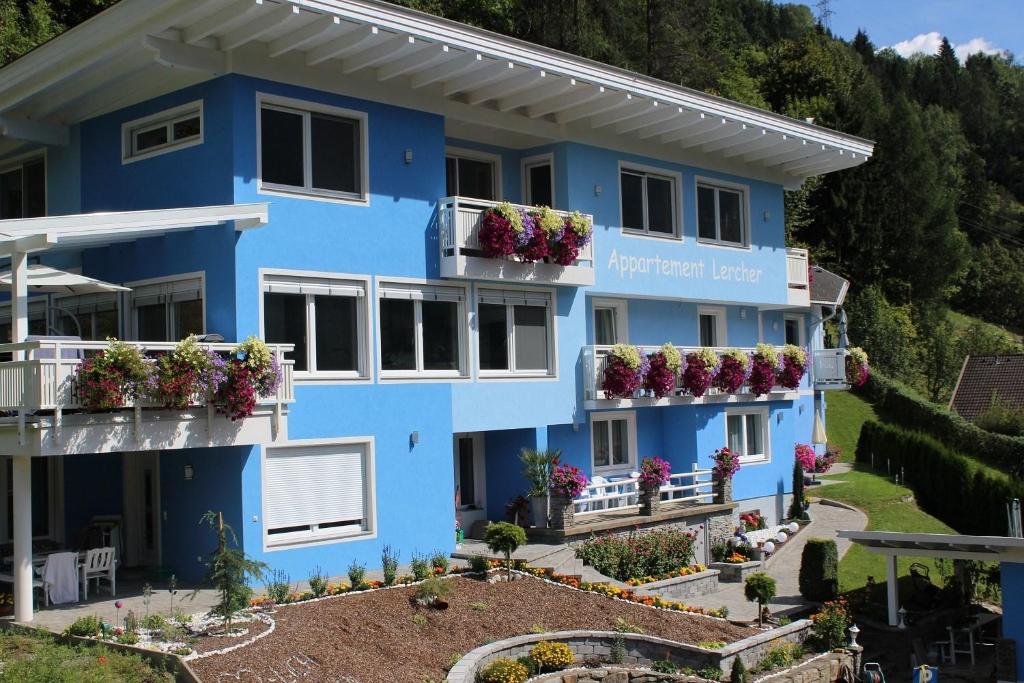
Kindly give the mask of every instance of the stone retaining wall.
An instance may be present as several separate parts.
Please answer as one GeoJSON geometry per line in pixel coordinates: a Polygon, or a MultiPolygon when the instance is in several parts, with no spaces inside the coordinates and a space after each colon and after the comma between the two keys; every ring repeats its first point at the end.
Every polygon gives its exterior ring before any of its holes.
{"type": "Polygon", "coordinates": [[[625,651],[622,664],[648,667],[655,661],[668,659],[681,668],[685,667],[697,670],[713,666],[729,672],[735,658],[740,657],[748,669],[756,665],[766,651],[785,642],[803,642],[811,626],[810,620],[801,620],[788,625],[762,632],[715,650],[647,635],[585,630],[523,635],[485,645],[466,654],[451,670],[446,680],[450,683],[474,683],[477,673],[493,660],[500,658],[517,659],[528,655],[531,648],[541,641],[561,642],[569,646],[578,662],[589,660],[608,661],[617,639],[624,641],[625,651]]]}
{"type": "Polygon", "coordinates": [[[719,589],[719,571],[715,569],[709,569],[703,572],[672,578],[641,585],[637,587],[637,593],[650,593],[671,599],[682,600],[716,593],[719,589]]]}
{"type": "Polygon", "coordinates": [[[751,574],[763,571],[763,562],[759,559],[741,563],[713,562],[708,566],[720,572],[718,579],[720,582],[735,583],[743,583],[751,574]]]}

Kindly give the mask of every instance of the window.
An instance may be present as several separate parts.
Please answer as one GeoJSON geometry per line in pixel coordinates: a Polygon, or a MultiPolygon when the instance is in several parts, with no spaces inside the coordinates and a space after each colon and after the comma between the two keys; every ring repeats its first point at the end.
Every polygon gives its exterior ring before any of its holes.
{"type": "Polygon", "coordinates": [[[46,216],[46,184],[45,161],[43,157],[35,157],[20,162],[13,166],[8,166],[0,171],[0,219],[12,219],[46,216]]]}
{"type": "Polygon", "coordinates": [[[804,340],[803,316],[790,316],[786,315],[784,319],[785,335],[785,343],[802,347],[805,345],[804,340]]]}
{"type": "Polygon", "coordinates": [[[465,374],[464,351],[465,289],[455,286],[437,286],[386,282],[379,285],[380,364],[383,377],[415,374],[457,376],[465,374]]]}
{"type": "Polygon", "coordinates": [[[120,337],[119,330],[118,297],[116,293],[96,293],[56,298],[53,305],[55,333],[68,336],[78,336],[85,340],[102,341],[110,337],[120,337]]]}
{"type": "Polygon", "coordinates": [[[325,444],[317,443],[266,449],[263,471],[263,515],[266,546],[289,545],[367,535],[374,532],[373,440],[361,438],[325,444]]]}
{"type": "Polygon", "coordinates": [[[446,157],[446,191],[448,196],[459,196],[487,200],[494,200],[498,198],[497,165],[499,158],[494,155],[459,150],[459,151],[450,150],[446,157]]]}
{"type": "Polygon", "coordinates": [[[482,374],[507,374],[554,375],[554,354],[552,296],[550,292],[480,289],[478,300],[477,325],[479,337],[479,366],[482,374]]]}
{"type": "MultiPolygon", "coordinates": [[[[31,462],[32,498],[32,535],[36,540],[45,538],[58,540],[62,515],[63,499],[63,467],[61,458],[46,458],[34,457],[31,462]]],[[[0,463],[0,483],[7,499],[0,512],[0,517],[3,521],[0,527],[0,541],[9,542],[13,539],[13,457],[3,457],[0,463]]]]}
{"type": "Polygon", "coordinates": [[[178,341],[192,334],[205,334],[203,295],[204,285],[202,274],[192,274],[186,276],[129,284],[132,289],[131,298],[134,338],[141,341],[178,341]]]}
{"type": "Polygon", "coordinates": [[[543,206],[554,207],[554,190],[553,161],[551,154],[523,160],[523,170],[524,196],[526,204],[533,206],[543,206]]]}
{"type": "Polygon", "coordinates": [[[745,246],[747,241],[745,214],[745,197],[743,191],[734,189],[698,183],[697,190],[698,236],[700,240],[731,245],[745,246]]]}
{"type": "Polygon", "coordinates": [[[302,103],[269,101],[261,101],[259,123],[259,173],[261,190],[273,190],[363,201],[367,199],[366,166],[366,119],[364,114],[332,108],[307,109],[302,103]]]}
{"type": "Polygon", "coordinates": [[[766,462],[770,460],[769,439],[769,417],[767,409],[760,409],[755,411],[729,412],[726,417],[726,438],[729,449],[740,455],[741,463],[756,462],[766,462]]]}
{"type": "Polygon", "coordinates": [[[628,342],[627,325],[627,302],[619,300],[604,300],[598,299],[593,302],[594,341],[596,345],[606,346],[628,342]]]}
{"type": "Polygon", "coordinates": [[[128,122],[122,125],[122,158],[123,164],[203,143],[203,101],[197,101],[143,118],[128,122]]]}
{"type": "Polygon", "coordinates": [[[624,168],[620,172],[620,192],[622,227],[627,230],[641,232],[659,236],[673,236],[677,233],[676,181],[673,177],[624,168]]]}
{"type": "Polygon", "coordinates": [[[699,331],[699,344],[703,347],[723,347],[727,345],[726,324],[726,314],[724,309],[716,308],[700,307],[698,311],[699,331]]]}
{"type": "Polygon", "coordinates": [[[635,467],[637,447],[636,416],[634,412],[619,411],[606,413],[591,413],[592,439],[591,443],[593,472],[612,470],[629,470],[635,467]]]}
{"type": "Polygon", "coordinates": [[[274,273],[264,273],[263,278],[263,330],[267,343],[291,343],[296,347],[285,357],[295,362],[294,370],[305,375],[346,379],[367,377],[366,350],[367,317],[366,308],[367,281],[325,275],[274,273]]]}

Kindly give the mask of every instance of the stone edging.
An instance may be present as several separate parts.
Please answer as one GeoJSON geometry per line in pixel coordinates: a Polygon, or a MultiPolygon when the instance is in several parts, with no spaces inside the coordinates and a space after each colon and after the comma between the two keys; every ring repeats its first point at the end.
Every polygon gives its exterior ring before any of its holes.
{"type": "Polygon", "coordinates": [[[276,628],[276,621],[266,614],[254,612],[253,615],[254,619],[261,621],[270,627],[266,630],[261,632],[253,637],[227,647],[222,648],[199,653],[194,652],[181,658],[185,661],[192,661],[205,658],[211,656],[225,654],[250,645],[267,636],[274,632],[276,628]]]}
{"type": "Polygon", "coordinates": [[[640,590],[655,590],[679,584],[697,581],[719,575],[721,571],[709,568],[704,571],[685,575],[686,576],[677,576],[669,578],[635,586],[629,586],[626,584],[628,588],[640,590]]]}
{"type": "Polygon", "coordinates": [[[818,503],[824,505],[843,509],[864,514],[864,511],[852,505],[843,502],[821,497],[817,497],[818,503]]]}

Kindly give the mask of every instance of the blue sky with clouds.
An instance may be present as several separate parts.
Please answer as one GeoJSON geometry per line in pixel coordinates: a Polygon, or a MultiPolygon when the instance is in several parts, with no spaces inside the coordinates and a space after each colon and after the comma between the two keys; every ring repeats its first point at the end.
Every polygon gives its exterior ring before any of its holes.
{"type": "MultiPolygon", "coordinates": [[[[1024,58],[1024,0],[830,0],[832,32],[844,38],[851,39],[859,28],[864,28],[877,47],[892,47],[905,56],[918,52],[934,53],[943,35],[947,36],[962,59],[970,52],[1008,50],[1014,54],[1019,62],[1024,58]]],[[[817,0],[799,0],[817,14],[817,0]]]]}

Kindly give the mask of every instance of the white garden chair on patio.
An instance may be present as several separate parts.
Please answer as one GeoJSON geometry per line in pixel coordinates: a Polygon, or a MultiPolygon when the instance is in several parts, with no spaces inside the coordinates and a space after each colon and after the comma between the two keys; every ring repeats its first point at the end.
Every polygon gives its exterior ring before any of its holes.
{"type": "Polygon", "coordinates": [[[86,552],[85,559],[81,566],[82,600],[88,600],[88,585],[90,580],[95,579],[99,590],[99,581],[104,578],[109,582],[111,598],[115,596],[116,590],[116,563],[114,555],[115,551],[113,547],[91,549],[86,552]]]}
{"type": "MultiPolygon", "coordinates": [[[[45,576],[46,568],[46,563],[49,562],[48,556],[45,561],[41,564],[33,562],[33,578],[32,583],[33,589],[40,588],[42,591],[44,599],[44,606],[49,606],[49,595],[48,586],[42,577],[45,576]]],[[[0,583],[7,583],[14,584],[14,578],[12,574],[4,573],[0,573],[0,583]]]]}

